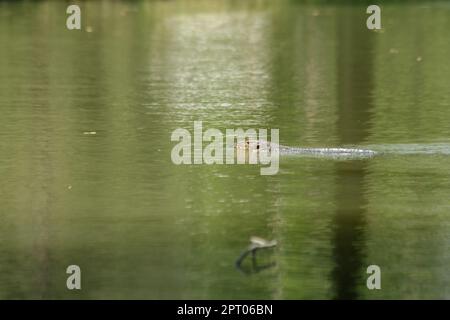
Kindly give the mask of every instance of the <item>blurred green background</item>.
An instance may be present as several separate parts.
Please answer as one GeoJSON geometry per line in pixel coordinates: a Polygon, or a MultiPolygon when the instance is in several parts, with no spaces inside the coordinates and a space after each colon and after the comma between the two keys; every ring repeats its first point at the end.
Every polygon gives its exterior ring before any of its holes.
{"type": "Polygon", "coordinates": [[[450,152],[450,63],[450,6],[448,2],[408,1],[381,2],[382,30],[374,32],[366,29],[366,1],[177,1],[0,1],[0,299],[97,299],[104,298],[183,299],[361,299],[450,298],[450,197],[450,155],[436,153],[416,154],[414,150],[437,144],[445,151],[450,152]],[[280,128],[280,143],[292,146],[325,146],[356,145],[394,151],[388,155],[356,161],[298,158],[282,158],[277,176],[259,176],[259,166],[229,165],[175,166],[170,159],[172,130],[181,127],[192,130],[194,120],[202,120],[205,128],[280,128]],[[248,275],[236,269],[233,263],[253,235],[279,241],[278,249],[258,257],[259,263],[274,262],[276,266],[248,275]],[[82,269],[82,291],[71,291],[66,289],[66,268],[73,263],[82,269]],[[81,5],[82,30],[66,30],[66,7],[74,3],[81,5]],[[366,289],[366,267],[372,264],[381,266],[382,290],[366,289]]]}

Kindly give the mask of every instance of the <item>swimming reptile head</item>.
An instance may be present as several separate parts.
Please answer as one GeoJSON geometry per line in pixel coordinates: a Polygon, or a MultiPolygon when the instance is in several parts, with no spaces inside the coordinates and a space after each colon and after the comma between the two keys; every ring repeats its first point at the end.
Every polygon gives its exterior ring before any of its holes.
{"type": "Polygon", "coordinates": [[[249,139],[247,136],[244,141],[237,141],[235,145],[237,149],[246,150],[253,150],[266,149],[270,151],[271,145],[271,143],[267,141],[263,140],[255,139],[249,139]]]}

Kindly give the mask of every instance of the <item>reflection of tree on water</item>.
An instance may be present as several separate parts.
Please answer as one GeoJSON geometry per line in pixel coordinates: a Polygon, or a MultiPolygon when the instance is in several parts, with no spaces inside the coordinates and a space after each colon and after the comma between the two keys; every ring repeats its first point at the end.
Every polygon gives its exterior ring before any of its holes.
{"type": "Polygon", "coordinates": [[[336,176],[338,180],[336,201],[337,206],[333,220],[334,242],[333,254],[335,265],[332,275],[334,283],[336,299],[353,299],[357,298],[356,288],[363,283],[360,276],[364,267],[363,262],[364,234],[366,225],[365,218],[366,213],[365,210],[366,199],[364,198],[363,183],[365,173],[365,162],[354,161],[350,163],[346,162],[339,162],[336,166],[336,176]]]}
{"type": "MultiPolygon", "coordinates": [[[[372,60],[373,34],[364,28],[364,16],[356,14],[360,8],[344,10],[338,17],[339,26],[338,31],[339,44],[337,53],[338,77],[337,91],[338,97],[338,126],[338,134],[341,144],[360,144],[367,139],[370,110],[372,106],[371,94],[373,89],[373,81],[372,76],[373,64],[372,60]]],[[[365,214],[366,201],[364,193],[364,180],[366,169],[366,161],[354,161],[350,162],[336,162],[337,189],[336,202],[337,207],[333,221],[334,239],[334,247],[333,251],[335,266],[331,276],[334,282],[336,299],[353,299],[358,298],[357,287],[365,283],[361,276],[364,269],[364,250],[365,214]]]]}

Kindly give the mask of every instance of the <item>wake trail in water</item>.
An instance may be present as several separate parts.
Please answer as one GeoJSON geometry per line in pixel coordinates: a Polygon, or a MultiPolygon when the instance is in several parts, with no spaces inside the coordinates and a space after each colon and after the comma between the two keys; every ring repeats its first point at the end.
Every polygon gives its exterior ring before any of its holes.
{"type": "Polygon", "coordinates": [[[450,143],[434,143],[430,144],[396,144],[368,145],[363,147],[369,149],[381,154],[404,155],[439,155],[437,154],[446,155],[450,155],[450,143]]]}
{"type": "Polygon", "coordinates": [[[278,151],[281,156],[317,157],[343,159],[361,159],[384,155],[450,155],[450,143],[411,144],[379,144],[359,146],[325,147],[298,147],[282,145],[263,140],[249,140],[237,143],[235,147],[239,150],[246,150],[259,151],[263,150],[278,151]]]}
{"type": "Polygon", "coordinates": [[[345,160],[370,158],[382,156],[409,155],[450,155],[450,144],[446,143],[434,143],[432,144],[390,144],[355,146],[348,146],[333,148],[315,148],[291,147],[280,145],[277,146],[281,155],[288,156],[313,157],[322,158],[328,158],[345,160]]]}

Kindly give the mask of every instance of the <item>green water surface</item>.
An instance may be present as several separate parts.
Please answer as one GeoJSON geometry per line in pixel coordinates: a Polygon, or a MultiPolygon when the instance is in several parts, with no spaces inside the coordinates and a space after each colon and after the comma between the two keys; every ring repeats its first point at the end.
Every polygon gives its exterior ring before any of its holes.
{"type": "Polygon", "coordinates": [[[450,6],[445,2],[390,3],[382,6],[382,31],[367,30],[365,6],[289,1],[199,1],[81,1],[82,30],[66,30],[66,1],[0,1],[0,298],[5,299],[133,299],[363,299],[450,298],[450,40],[450,6]],[[281,144],[293,146],[334,147],[343,145],[372,146],[391,151],[389,155],[362,160],[342,160],[282,157],[279,173],[261,177],[259,165],[174,165],[171,160],[171,132],[177,128],[193,129],[193,121],[203,121],[204,128],[279,128],[281,144]],[[252,236],[278,240],[277,249],[257,255],[257,265],[269,267],[256,270],[248,259],[239,271],[233,264],[252,236]],[[66,268],[74,263],[82,269],[82,291],[66,289],[66,268]],[[382,268],[381,290],[366,289],[366,267],[375,264],[382,268]],[[437,144],[446,152],[415,153],[416,148],[437,144]]]}

